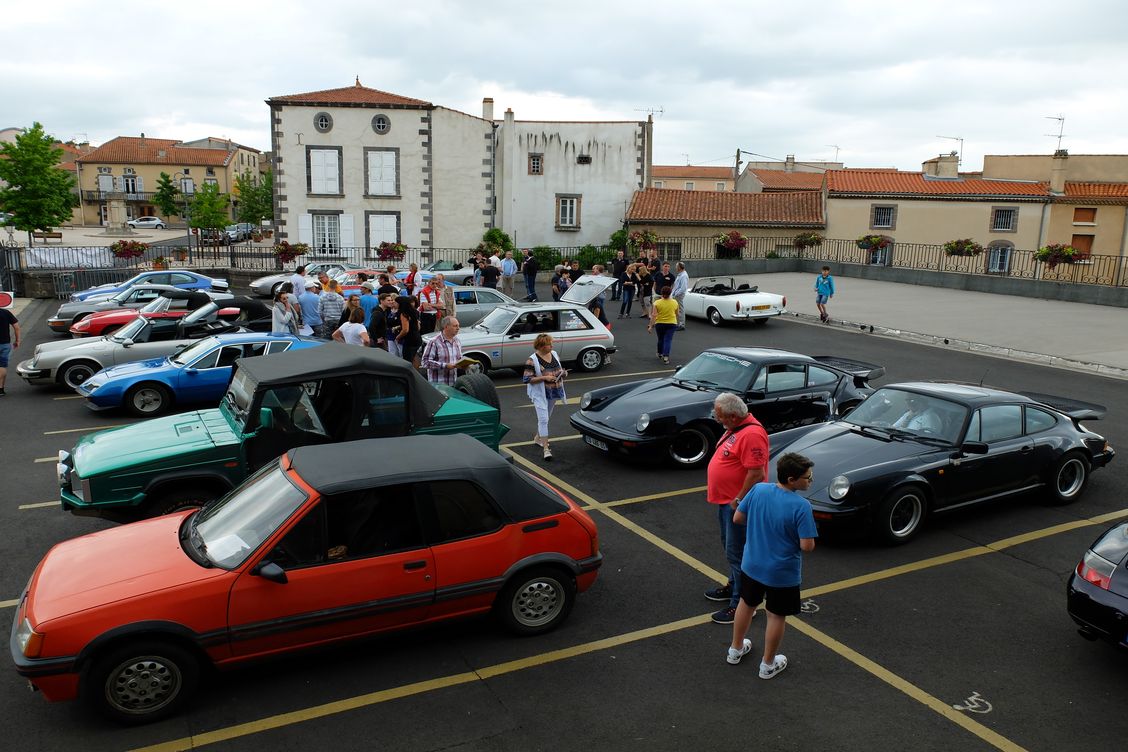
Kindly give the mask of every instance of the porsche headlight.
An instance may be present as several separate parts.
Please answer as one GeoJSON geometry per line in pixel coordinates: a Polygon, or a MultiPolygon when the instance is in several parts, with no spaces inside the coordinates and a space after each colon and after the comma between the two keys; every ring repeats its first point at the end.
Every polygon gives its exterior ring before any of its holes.
{"type": "Polygon", "coordinates": [[[650,417],[648,413],[642,413],[639,417],[636,423],[636,430],[640,433],[644,432],[650,424],[650,417]]]}
{"type": "Polygon", "coordinates": [[[845,475],[838,475],[831,480],[828,486],[828,494],[831,499],[839,500],[845,497],[850,488],[850,481],[845,475]]]}
{"type": "Polygon", "coordinates": [[[28,619],[24,617],[21,621],[15,635],[18,647],[24,657],[31,658],[35,658],[39,657],[42,646],[42,635],[34,631],[28,619]]]}
{"type": "Polygon", "coordinates": [[[585,392],[581,397],[579,404],[581,410],[587,409],[591,404],[592,400],[592,396],[591,392],[585,392]]]}

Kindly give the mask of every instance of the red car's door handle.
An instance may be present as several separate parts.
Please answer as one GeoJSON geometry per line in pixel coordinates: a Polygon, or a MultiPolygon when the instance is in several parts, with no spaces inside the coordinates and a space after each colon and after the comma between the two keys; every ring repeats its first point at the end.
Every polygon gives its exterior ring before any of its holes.
{"type": "Polygon", "coordinates": [[[404,563],[404,570],[411,571],[421,569],[427,567],[427,562],[424,560],[420,560],[418,561],[412,561],[404,563]]]}

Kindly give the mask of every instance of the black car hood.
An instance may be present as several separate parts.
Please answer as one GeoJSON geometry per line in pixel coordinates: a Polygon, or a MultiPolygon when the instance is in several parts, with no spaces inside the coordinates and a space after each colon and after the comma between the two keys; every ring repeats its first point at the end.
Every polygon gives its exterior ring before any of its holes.
{"type": "Polygon", "coordinates": [[[784,447],[771,446],[773,457],[784,451],[804,455],[815,463],[816,488],[824,488],[834,476],[866,468],[923,457],[937,453],[951,453],[955,447],[946,448],[923,443],[909,438],[890,439],[879,429],[863,429],[841,421],[818,425],[800,438],[784,447]]]}
{"type": "Polygon", "coordinates": [[[698,408],[708,417],[711,413],[711,405],[719,392],[715,390],[699,390],[689,385],[681,386],[671,377],[643,382],[621,394],[611,398],[603,403],[583,412],[590,419],[617,429],[632,432],[639,416],[643,413],[649,413],[652,418],[668,415],[681,414],[688,408],[690,413],[698,408]]]}

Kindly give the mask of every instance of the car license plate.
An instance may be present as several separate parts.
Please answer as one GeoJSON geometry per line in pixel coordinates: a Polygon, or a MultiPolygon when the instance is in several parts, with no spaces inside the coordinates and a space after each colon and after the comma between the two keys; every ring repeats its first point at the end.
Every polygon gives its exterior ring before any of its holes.
{"type": "Polygon", "coordinates": [[[753,306],[752,305],[751,310],[768,310],[772,307],[769,305],[756,305],[758,306],[753,306]]]}
{"type": "Polygon", "coordinates": [[[583,438],[585,442],[590,445],[603,451],[609,451],[608,445],[604,442],[593,438],[589,436],[585,435],[583,438]]]}

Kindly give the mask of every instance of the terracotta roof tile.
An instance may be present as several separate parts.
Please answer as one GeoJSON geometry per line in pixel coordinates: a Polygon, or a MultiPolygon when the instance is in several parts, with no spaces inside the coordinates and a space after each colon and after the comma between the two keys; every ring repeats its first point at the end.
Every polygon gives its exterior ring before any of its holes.
{"type": "Polygon", "coordinates": [[[1048,185],[1044,182],[1031,182],[959,177],[955,179],[929,178],[918,172],[899,172],[851,169],[847,170],[831,170],[826,173],[829,194],[923,195],[932,196],[1017,196],[1048,197],[1048,185]]]}
{"type": "Polygon", "coordinates": [[[225,166],[234,151],[187,147],[182,146],[180,141],[168,139],[129,137],[117,137],[76,160],[83,163],[94,163],[225,166]]]}
{"type": "Polygon", "coordinates": [[[1071,197],[1119,198],[1128,197],[1128,183],[1107,183],[1066,181],[1064,195],[1071,197]]]}
{"type": "Polygon", "coordinates": [[[824,226],[821,196],[818,192],[740,193],[713,191],[692,191],[672,189],[647,189],[635,192],[627,217],[628,221],[669,224],[685,224],[737,226],[824,226]]]}
{"type": "Polygon", "coordinates": [[[781,170],[751,170],[752,174],[759,180],[765,190],[821,190],[824,177],[823,172],[789,172],[781,170]]]}
{"type": "Polygon", "coordinates": [[[431,107],[432,103],[362,86],[358,82],[355,85],[341,88],[273,97],[266,101],[270,103],[303,104],[317,105],[393,105],[419,107],[431,107]]]}
{"type": "Polygon", "coordinates": [[[660,179],[667,178],[697,178],[715,180],[733,179],[733,170],[729,167],[705,166],[693,166],[687,165],[681,166],[659,165],[653,165],[651,170],[652,178],[660,179]]]}

